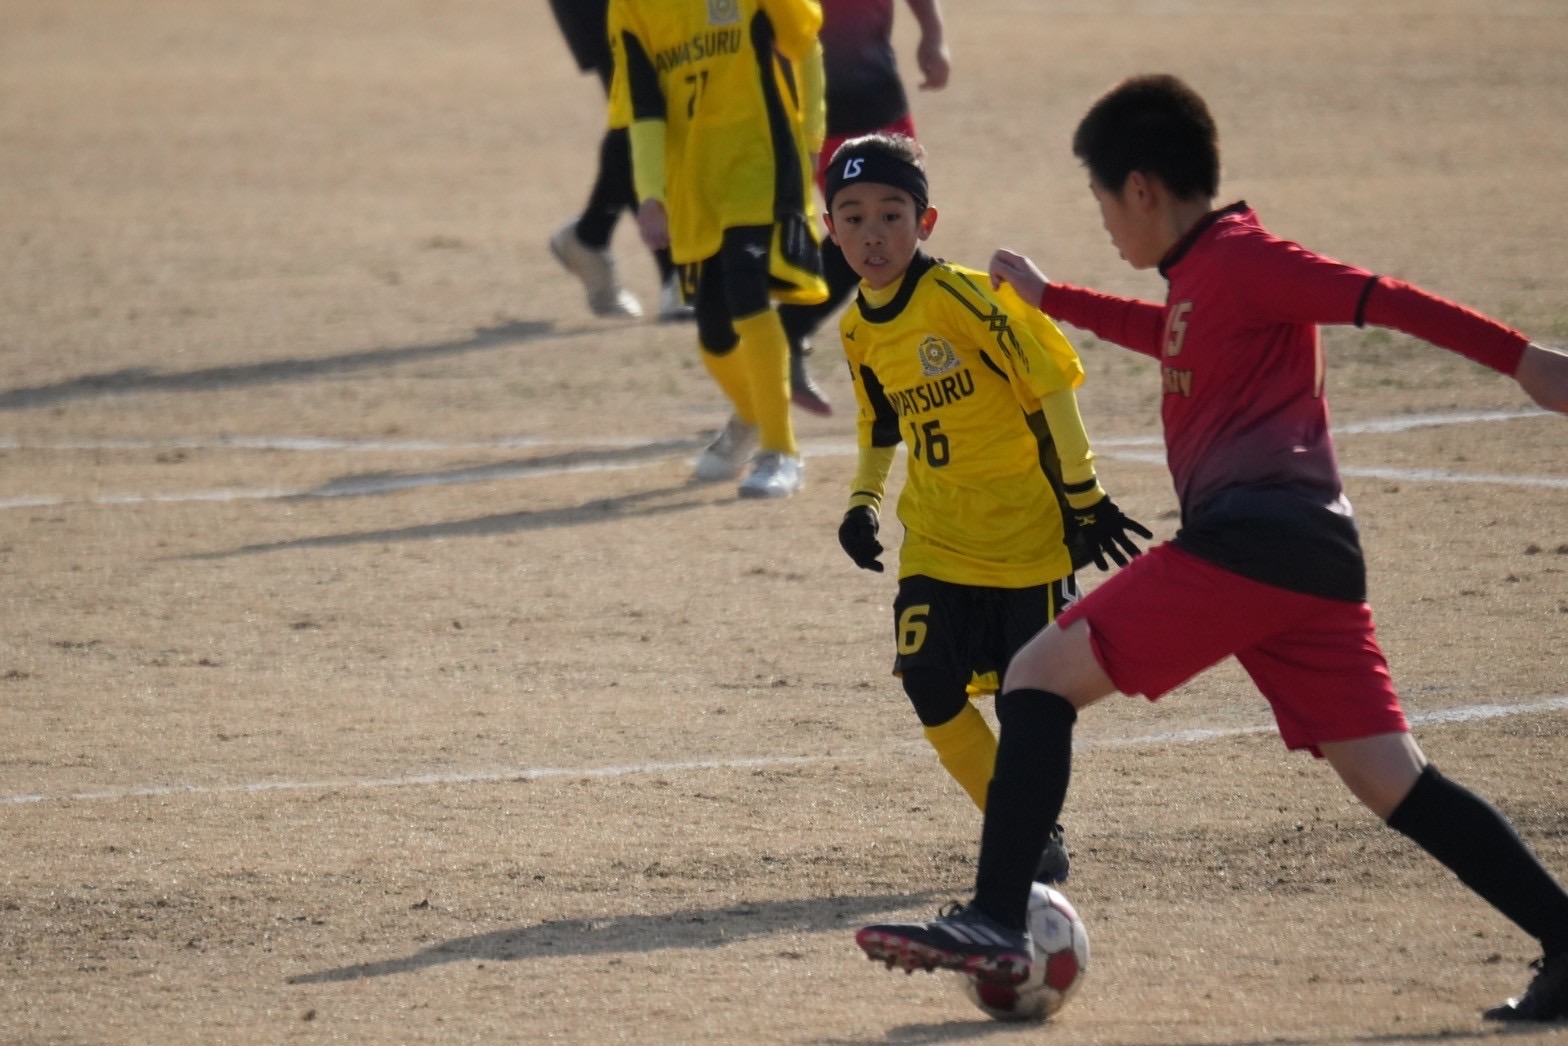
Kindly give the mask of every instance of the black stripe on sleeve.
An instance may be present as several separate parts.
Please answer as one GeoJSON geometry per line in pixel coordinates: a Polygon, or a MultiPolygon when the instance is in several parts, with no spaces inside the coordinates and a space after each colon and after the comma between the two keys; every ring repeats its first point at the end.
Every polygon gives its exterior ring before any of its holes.
{"type": "Polygon", "coordinates": [[[634,120],[665,120],[667,115],[666,104],[655,67],[637,37],[629,31],[623,31],[622,36],[634,120]]]}
{"type": "Polygon", "coordinates": [[[875,373],[863,364],[860,368],[860,378],[875,417],[872,425],[871,444],[875,447],[889,447],[898,445],[902,440],[898,416],[875,373]]]}
{"type": "Polygon", "coordinates": [[[775,188],[774,203],[775,217],[802,211],[805,205],[805,191],[801,169],[801,159],[785,102],[774,74],[776,61],[783,71],[786,84],[794,91],[794,70],[790,63],[774,49],[776,35],[768,15],[759,10],[750,24],[750,39],[757,58],[761,90],[773,147],[775,166],[775,188]]]}
{"type": "Polygon", "coordinates": [[[1380,276],[1374,275],[1369,278],[1364,286],[1357,303],[1353,322],[1355,327],[1362,329],[1365,325],[1365,311],[1372,290],[1380,280],[1380,276]]]}

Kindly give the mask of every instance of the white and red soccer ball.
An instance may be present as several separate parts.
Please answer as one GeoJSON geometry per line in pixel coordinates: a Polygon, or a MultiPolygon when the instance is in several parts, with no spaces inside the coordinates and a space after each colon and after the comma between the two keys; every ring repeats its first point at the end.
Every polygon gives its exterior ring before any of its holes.
{"type": "Polygon", "coordinates": [[[1036,882],[1032,888],[1028,911],[1028,924],[1033,946],[1031,974],[1023,983],[1011,986],[980,981],[969,975],[959,977],[964,994],[976,1006],[994,1019],[1005,1021],[1044,1020],[1060,1011],[1081,983],[1089,965],[1090,947],[1084,924],[1074,907],[1060,891],[1036,882]]]}

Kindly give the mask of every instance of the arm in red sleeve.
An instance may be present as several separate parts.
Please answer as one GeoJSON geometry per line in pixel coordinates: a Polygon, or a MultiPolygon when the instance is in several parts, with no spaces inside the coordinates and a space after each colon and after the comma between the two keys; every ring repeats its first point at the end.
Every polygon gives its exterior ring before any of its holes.
{"type": "Polygon", "coordinates": [[[1367,324],[1399,330],[1461,355],[1509,376],[1515,375],[1529,340],[1524,335],[1482,314],[1404,282],[1380,276],[1369,287],[1356,319],[1359,325],[1367,324]]]}
{"type": "Polygon", "coordinates": [[[1164,322],[1164,307],[1156,303],[1118,297],[1066,284],[1046,283],[1038,307],[1047,315],[1093,333],[1098,337],[1155,358],[1160,357],[1164,322]]]}
{"type": "Polygon", "coordinates": [[[1485,316],[1409,284],[1315,254],[1294,243],[1273,238],[1255,238],[1246,242],[1245,264],[1233,263],[1231,267],[1256,312],[1277,320],[1302,323],[1371,325],[1400,330],[1512,376],[1528,342],[1523,335],[1485,316]]]}

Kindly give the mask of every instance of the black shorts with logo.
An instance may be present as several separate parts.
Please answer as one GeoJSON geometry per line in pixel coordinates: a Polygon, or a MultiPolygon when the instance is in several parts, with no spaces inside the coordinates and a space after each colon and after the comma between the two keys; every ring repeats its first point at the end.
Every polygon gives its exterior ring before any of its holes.
{"type": "Polygon", "coordinates": [[[1080,595],[1073,575],[1045,585],[1014,589],[963,585],[917,575],[901,579],[894,605],[895,645],[894,676],[902,676],[906,669],[938,670],[956,682],[981,690],[995,688],[1015,651],[1056,618],[1057,614],[1080,595]],[[988,683],[982,682],[989,672],[992,676],[988,683]]]}

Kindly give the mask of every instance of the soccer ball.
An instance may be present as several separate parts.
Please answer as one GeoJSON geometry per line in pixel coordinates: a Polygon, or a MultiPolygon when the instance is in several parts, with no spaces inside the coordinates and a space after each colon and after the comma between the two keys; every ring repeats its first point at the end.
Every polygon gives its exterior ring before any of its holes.
{"type": "Polygon", "coordinates": [[[968,974],[959,974],[963,994],[978,1008],[996,1020],[1007,1021],[1045,1020],[1060,1010],[1080,985],[1089,965],[1090,947],[1084,924],[1074,907],[1060,891],[1037,882],[1032,886],[1027,919],[1033,946],[1031,974],[1023,983],[1011,986],[981,981],[968,974]]]}

